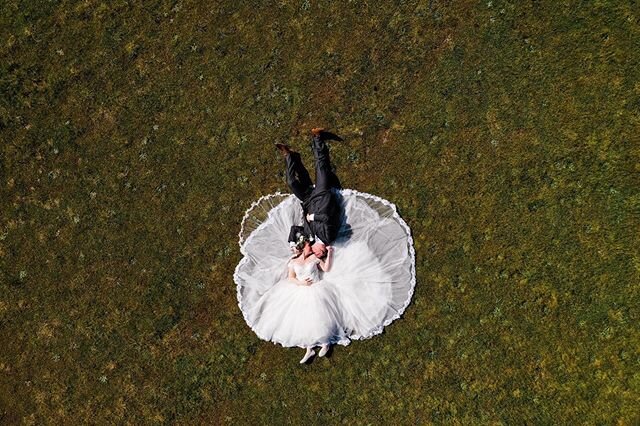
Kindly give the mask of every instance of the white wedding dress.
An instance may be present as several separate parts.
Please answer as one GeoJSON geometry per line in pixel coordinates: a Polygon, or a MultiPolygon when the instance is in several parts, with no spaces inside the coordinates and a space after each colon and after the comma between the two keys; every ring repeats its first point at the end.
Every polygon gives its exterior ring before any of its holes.
{"type": "Polygon", "coordinates": [[[398,214],[393,204],[376,196],[347,189],[335,190],[343,210],[339,234],[333,245],[334,249],[332,266],[328,272],[321,272],[313,262],[304,265],[292,264],[298,280],[310,275],[314,283],[309,286],[297,285],[287,279],[289,262],[291,255],[287,239],[291,225],[302,223],[302,211],[299,200],[293,195],[277,193],[261,198],[246,211],[240,234],[240,249],[244,256],[236,268],[234,276],[239,306],[247,323],[260,338],[287,347],[302,347],[319,346],[326,343],[348,345],[352,339],[369,338],[382,332],[384,327],[401,316],[411,299],[415,284],[415,254],[409,228],[398,214]]]}
{"type": "Polygon", "coordinates": [[[302,280],[308,277],[314,282],[310,286],[299,285],[286,278],[277,283],[259,299],[257,303],[248,310],[248,316],[253,319],[253,329],[260,338],[287,346],[311,347],[318,346],[328,343],[348,344],[349,340],[343,326],[344,322],[341,311],[339,298],[335,284],[326,280],[321,280],[318,265],[318,260],[314,257],[315,261],[308,261],[303,265],[296,263],[290,262],[289,267],[295,271],[297,279],[302,280]]]}

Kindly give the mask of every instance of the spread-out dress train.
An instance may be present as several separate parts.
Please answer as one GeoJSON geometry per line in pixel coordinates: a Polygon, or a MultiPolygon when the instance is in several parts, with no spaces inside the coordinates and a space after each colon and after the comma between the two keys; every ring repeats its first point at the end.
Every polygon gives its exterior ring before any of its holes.
{"type": "Polygon", "coordinates": [[[247,323],[260,338],[287,347],[308,347],[329,343],[347,345],[351,339],[365,339],[381,333],[386,325],[400,317],[410,302],[415,286],[415,254],[409,228],[398,214],[393,204],[376,196],[348,189],[335,191],[343,209],[339,234],[333,245],[334,249],[333,264],[329,272],[307,272],[297,271],[299,275],[309,273],[318,273],[311,286],[299,286],[287,280],[287,267],[291,255],[287,239],[290,226],[302,224],[302,210],[299,200],[293,195],[278,193],[262,197],[247,210],[240,233],[240,249],[243,256],[235,271],[234,280],[237,286],[238,305],[247,323]]]}

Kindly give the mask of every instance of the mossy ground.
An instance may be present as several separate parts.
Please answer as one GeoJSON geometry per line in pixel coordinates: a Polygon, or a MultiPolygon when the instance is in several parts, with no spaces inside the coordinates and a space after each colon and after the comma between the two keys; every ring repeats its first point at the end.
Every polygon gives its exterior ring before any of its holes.
{"type": "Polygon", "coordinates": [[[129,1],[3,0],[0,4],[0,341],[0,421],[7,424],[144,423],[275,424],[425,424],[631,424],[640,422],[639,248],[640,204],[640,13],[635,2],[611,1],[566,2],[482,1],[207,1],[171,0],[129,1]],[[331,147],[342,185],[378,195],[394,202],[412,229],[417,251],[417,287],[412,305],[382,336],[336,349],[332,357],[301,368],[297,362],[303,353],[259,340],[246,325],[238,309],[232,273],[240,258],[236,238],[244,210],[259,196],[287,188],[273,141],[287,141],[302,151],[308,162],[308,128],[326,125],[346,140],[331,147]]]}

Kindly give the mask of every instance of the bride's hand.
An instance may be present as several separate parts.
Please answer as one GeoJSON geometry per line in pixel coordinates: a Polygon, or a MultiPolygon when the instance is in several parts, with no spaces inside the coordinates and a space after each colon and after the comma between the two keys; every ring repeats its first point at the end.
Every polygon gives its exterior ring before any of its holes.
{"type": "Polygon", "coordinates": [[[309,277],[308,277],[301,281],[302,283],[302,285],[310,286],[313,282],[313,280],[309,277]]]}

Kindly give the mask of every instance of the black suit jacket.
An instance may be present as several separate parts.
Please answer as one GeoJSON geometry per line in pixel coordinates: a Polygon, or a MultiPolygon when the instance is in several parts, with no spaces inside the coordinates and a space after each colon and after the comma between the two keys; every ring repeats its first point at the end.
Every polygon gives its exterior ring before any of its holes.
{"type": "Polygon", "coordinates": [[[331,189],[317,191],[314,189],[306,200],[302,204],[304,215],[304,228],[306,232],[318,237],[324,244],[328,245],[332,244],[337,237],[340,221],[340,217],[341,213],[337,198],[331,189]],[[306,214],[314,214],[314,220],[309,223],[306,219],[306,214]]]}

